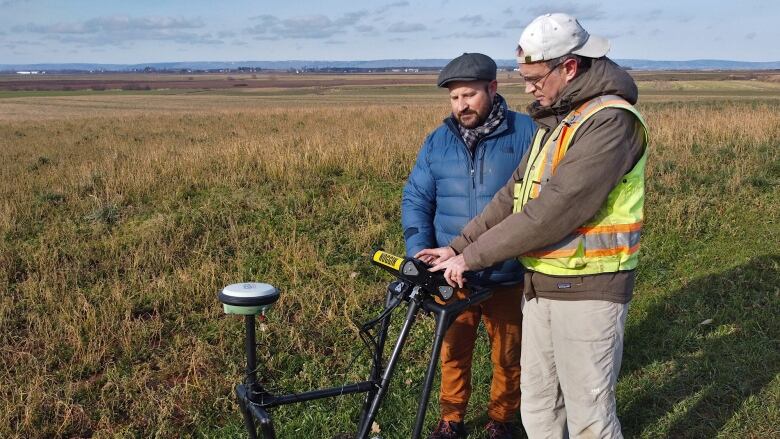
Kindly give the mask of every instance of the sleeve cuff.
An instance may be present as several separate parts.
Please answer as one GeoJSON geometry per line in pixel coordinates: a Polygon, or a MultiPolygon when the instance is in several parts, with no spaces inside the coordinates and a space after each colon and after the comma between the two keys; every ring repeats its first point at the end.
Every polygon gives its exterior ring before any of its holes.
{"type": "Polygon", "coordinates": [[[468,245],[468,241],[461,235],[459,235],[450,242],[449,247],[453,249],[456,254],[461,254],[468,245]]]}
{"type": "Polygon", "coordinates": [[[487,266],[481,263],[478,256],[474,250],[476,248],[473,246],[468,246],[463,252],[464,261],[468,267],[469,271],[478,271],[487,268],[487,266]]]}

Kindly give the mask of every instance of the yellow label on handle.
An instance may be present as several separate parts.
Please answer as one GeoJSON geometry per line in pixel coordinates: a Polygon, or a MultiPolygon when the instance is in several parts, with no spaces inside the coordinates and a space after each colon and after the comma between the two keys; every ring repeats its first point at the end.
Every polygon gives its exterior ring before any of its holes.
{"type": "Polygon", "coordinates": [[[401,265],[404,259],[385,252],[380,250],[375,252],[372,259],[375,263],[391,268],[396,271],[400,271],[401,265]]]}

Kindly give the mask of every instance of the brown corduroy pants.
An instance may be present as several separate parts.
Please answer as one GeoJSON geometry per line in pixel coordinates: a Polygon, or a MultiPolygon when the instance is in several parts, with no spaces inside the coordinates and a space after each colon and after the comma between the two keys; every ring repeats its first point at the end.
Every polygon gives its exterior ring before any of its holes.
{"type": "MultiPolygon", "coordinates": [[[[490,299],[467,309],[455,320],[446,333],[441,352],[441,384],[440,401],[441,419],[459,422],[463,420],[471,393],[471,370],[474,347],[480,320],[484,322],[490,340],[493,371],[488,414],[492,419],[501,422],[508,422],[513,420],[520,406],[520,352],[522,317],[522,283],[506,287],[496,287],[490,299]]],[[[464,292],[459,290],[455,294],[460,298],[464,297],[464,292]]]]}

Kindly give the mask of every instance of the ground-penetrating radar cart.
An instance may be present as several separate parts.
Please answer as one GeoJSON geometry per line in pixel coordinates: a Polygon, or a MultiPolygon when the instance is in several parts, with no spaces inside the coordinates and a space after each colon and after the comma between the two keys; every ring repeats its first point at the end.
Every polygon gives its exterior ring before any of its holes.
{"type": "Polygon", "coordinates": [[[453,298],[454,289],[446,283],[441,272],[431,273],[428,265],[414,258],[401,258],[377,249],[370,258],[374,264],[391,272],[397,279],[388,284],[384,308],[378,317],[362,325],[360,329],[361,336],[373,349],[371,373],[366,381],[330,388],[313,390],[295,394],[275,395],[266,390],[257,380],[256,339],[255,326],[256,316],[265,312],[280,296],[279,290],[271,285],[262,283],[241,283],[227,286],[218,295],[226,313],[245,315],[245,345],[247,361],[245,379],[235,387],[238,401],[250,439],[258,437],[258,429],[264,439],[277,438],[269,409],[283,405],[356,393],[366,393],[355,436],[360,439],[367,438],[379,409],[386,394],[408,335],[420,311],[426,311],[435,317],[435,328],[429,363],[423,381],[412,437],[420,437],[445,332],[457,316],[468,307],[488,299],[492,293],[486,289],[472,287],[466,299],[453,298]],[[389,357],[385,362],[384,350],[392,313],[402,304],[406,304],[406,316],[389,357]],[[437,296],[444,304],[436,301],[437,296]]]}

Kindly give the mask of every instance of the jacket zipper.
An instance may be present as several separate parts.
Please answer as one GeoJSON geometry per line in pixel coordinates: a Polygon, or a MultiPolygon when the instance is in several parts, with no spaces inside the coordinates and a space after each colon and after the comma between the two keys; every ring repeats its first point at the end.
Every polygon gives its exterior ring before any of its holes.
{"type": "MultiPolygon", "coordinates": [[[[476,188],[475,167],[476,152],[482,142],[494,136],[496,132],[496,130],[487,136],[481,138],[475,146],[473,153],[465,142],[459,132],[456,126],[452,126],[452,121],[447,121],[451,128],[457,135],[456,137],[460,140],[466,151],[469,157],[469,172],[472,183],[472,193],[470,199],[471,215],[472,217],[476,216],[477,204],[476,188]]],[[[484,157],[482,157],[480,161],[480,184],[484,184],[484,157]]]]}

